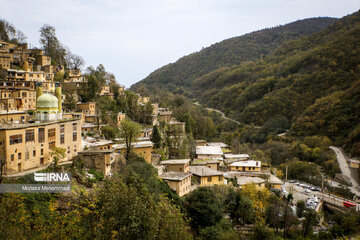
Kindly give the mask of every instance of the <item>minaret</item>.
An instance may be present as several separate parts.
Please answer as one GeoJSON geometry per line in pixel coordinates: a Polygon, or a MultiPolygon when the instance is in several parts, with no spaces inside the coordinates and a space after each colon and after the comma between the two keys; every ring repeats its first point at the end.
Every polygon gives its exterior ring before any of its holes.
{"type": "Polygon", "coordinates": [[[58,110],[59,118],[57,119],[62,119],[62,106],[61,91],[61,83],[55,83],[55,96],[57,97],[58,101],[58,110]]]}
{"type": "Polygon", "coordinates": [[[36,102],[37,104],[37,100],[43,93],[42,83],[40,82],[36,82],[36,102]]]}

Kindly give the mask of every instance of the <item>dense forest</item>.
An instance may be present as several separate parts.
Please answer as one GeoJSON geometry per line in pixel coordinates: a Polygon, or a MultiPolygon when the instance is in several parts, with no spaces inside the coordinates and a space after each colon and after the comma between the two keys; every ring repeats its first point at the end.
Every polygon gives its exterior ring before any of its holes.
{"type": "Polygon", "coordinates": [[[292,39],[296,39],[302,36],[307,36],[320,31],[334,22],[336,18],[327,18],[313,18],[301,20],[284,25],[253,32],[242,36],[228,39],[212,45],[198,52],[191,54],[180,59],[176,62],[165,66],[155,71],[142,81],[132,86],[138,92],[146,89],[149,93],[154,91],[158,93],[160,89],[170,91],[174,93],[192,96],[191,87],[195,79],[214,70],[223,67],[230,67],[244,62],[257,60],[262,58],[273,52],[276,48],[285,42],[292,39]]]}
{"type": "MultiPolygon", "coordinates": [[[[259,125],[279,119],[287,119],[292,134],[301,137],[309,135],[324,135],[330,137],[334,143],[344,147],[354,155],[359,155],[359,114],[360,110],[359,101],[359,45],[360,13],[356,12],[337,21],[320,32],[308,36],[304,35],[298,39],[277,43],[283,44],[264,57],[257,60],[247,58],[246,62],[229,67],[222,67],[201,76],[191,82],[191,95],[196,96],[196,100],[204,104],[221,110],[228,115],[245,123],[259,125]]],[[[133,87],[141,90],[141,86],[149,86],[153,83],[149,80],[156,72],[133,87]]],[[[167,82],[177,82],[169,77],[167,82]]],[[[178,93],[171,86],[168,90],[178,93]]],[[[184,78],[183,86],[187,87],[187,82],[184,78]]],[[[158,75],[158,82],[161,82],[162,77],[158,75]]],[[[191,70],[193,65],[188,65],[191,70]]]]}

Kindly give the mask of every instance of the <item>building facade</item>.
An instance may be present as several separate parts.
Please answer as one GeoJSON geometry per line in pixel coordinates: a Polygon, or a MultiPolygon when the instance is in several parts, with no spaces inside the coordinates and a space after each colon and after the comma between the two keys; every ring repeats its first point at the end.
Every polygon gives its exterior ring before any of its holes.
{"type": "Polygon", "coordinates": [[[66,152],[66,157],[60,161],[65,162],[71,160],[81,149],[81,129],[80,120],[76,119],[68,120],[53,122],[49,122],[29,124],[24,124],[5,126],[0,129],[0,157],[6,160],[4,171],[6,175],[32,169],[50,164],[53,160],[50,154],[52,148],[57,147],[63,148],[66,152]]]}

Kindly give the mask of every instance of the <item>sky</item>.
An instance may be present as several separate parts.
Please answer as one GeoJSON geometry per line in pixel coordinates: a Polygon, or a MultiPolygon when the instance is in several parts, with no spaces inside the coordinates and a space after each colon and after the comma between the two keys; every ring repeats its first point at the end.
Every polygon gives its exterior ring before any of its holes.
{"type": "Polygon", "coordinates": [[[307,18],[323,16],[332,17],[342,17],[360,9],[360,0],[0,0],[0,18],[4,19],[11,23],[25,34],[31,47],[40,47],[39,40],[40,35],[39,30],[45,23],[55,27],[58,39],[74,53],[83,57],[87,66],[96,66],[103,64],[106,70],[114,74],[118,82],[128,87],[144,78],[156,69],[173,62],[184,56],[202,49],[222,40],[265,28],[272,27],[307,18]]]}

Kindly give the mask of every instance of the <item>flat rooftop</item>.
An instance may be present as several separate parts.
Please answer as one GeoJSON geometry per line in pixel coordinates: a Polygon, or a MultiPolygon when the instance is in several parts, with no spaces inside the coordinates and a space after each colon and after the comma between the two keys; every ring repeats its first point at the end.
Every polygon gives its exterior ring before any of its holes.
{"type": "Polygon", "coordinates": [[[160,164],[165,165],[165,164],[174,165],[181,164],[185,164],[190,162],[190,159],[175,159],[173,160],[169,160],[161,161],[160,164]]]}
{"type": "Polygon", "coordinates": [[[196,154],[199,155],[223,155],[223,153],[221,149],[221,147],[217,146],[197,146],[196,149],[196,154]]]}
{"type": "Polygon", "coordinates": [[[252,160],[248,161],[240,161],[232,163],[230,166],[241,167],[261,167],[261,161],[255,161],[252,160]]]}
{"type": "Polygon", "coordinates": [[[53,121],[44,122],[26,123],[16,123],[10,124],[8,123],[0,124],[0,130],[9,129],[19,129],[33,127],[50,125],[52,124],[69,122],[73,121],[77,121],[81,120],[77,118],[75,119],[64,119],[53,121]]]}
{"type": "Polygon", "coordinates": [[[159,176],[159,177],[165,180],[180,181],[181,181],[188,177],[192,175],[191,173],[175,172],[166,172],[159,176]]]}
{"type": "Polygon", "coordinates": [[[194,174],[195,175],[203,177],[204,176],[222,176],[223,174],[223,172],[217,171],[205,166],[190,166],[190,172],[194,174]]]}

